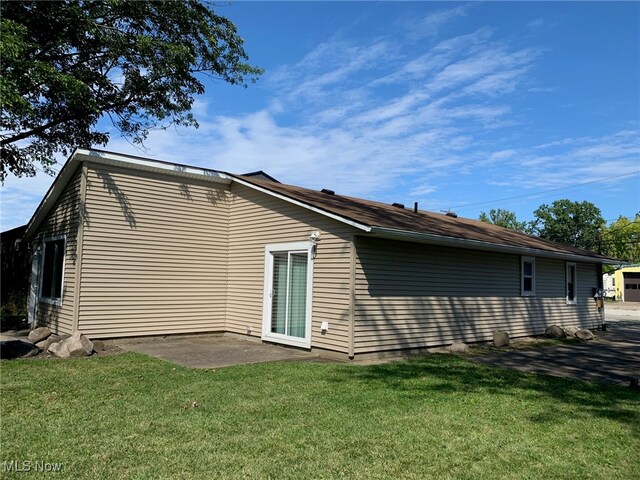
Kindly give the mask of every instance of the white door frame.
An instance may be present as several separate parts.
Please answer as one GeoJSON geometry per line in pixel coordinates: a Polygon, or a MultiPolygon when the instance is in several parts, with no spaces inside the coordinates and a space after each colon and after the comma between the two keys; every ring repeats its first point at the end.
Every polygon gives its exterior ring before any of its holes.
{"type": "Polygon", "coordinates": [[[265,269],[263,303],[263,309],[262,340],[270,341],[298,347],[311,348],[312,310],[313,274],[313,265],[312,246],[310,241],[299,242],[268,244],[265,248],[265,269]],[[278,252],[307,252],[307,282],[305,322],[305,338],[300,338],[271,332],[272,299],[273,283],[273,253],[278,252]]]}

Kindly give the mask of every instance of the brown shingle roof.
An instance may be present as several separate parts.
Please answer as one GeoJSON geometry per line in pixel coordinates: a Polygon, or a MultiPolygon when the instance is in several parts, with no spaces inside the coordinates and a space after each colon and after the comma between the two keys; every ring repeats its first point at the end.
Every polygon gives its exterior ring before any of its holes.
{"type": "Polygon", "coordinates": [[[584,250],[560,244],[476,220],[459,217],[455,218],[442,214],[423,211],[414,212],[410,209],[404,209],[378,202],[340,195],[333,195],[300,187],[260,180],[254,177],[235,176],[244,181],[278,194],[369,227],[391,229],[412,233],[432,235],[454,239],[493,244],[503,246],[540,250],[556,254],[575,255],[611,261],[615,259],[584,250]]]}

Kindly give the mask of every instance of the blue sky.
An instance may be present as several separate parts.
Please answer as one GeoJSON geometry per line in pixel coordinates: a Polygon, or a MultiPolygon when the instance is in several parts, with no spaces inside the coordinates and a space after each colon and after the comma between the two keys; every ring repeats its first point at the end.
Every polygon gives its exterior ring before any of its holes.
{"type": "MultiPolygon", "coordinates": [[[[476,219],[481,211],[497,207],[514,211],[520,220],[530,220],[537,206],[563,198],[596,203],[608,221],[640,210],[640,3],[490,2],[480,3],[242,2],[217,7],[218,12],[234,21],[244,39],[251,63],[267,70],[259,82],[244,89],[214,82],[198,100],[193,109],[201,125],[198,130],[179,128],[152,132],[142,152],[114,134],[106,149],[240,173],[262,169],[282,181],[315,189],[332,188],[336,193],[410,205],[417,200],[422,209],[437,211],[452,209],[462,216],[476,219]]],[[[7,179],[2,190],[2,230],[27,222],[53,179],[41,174],[34,179],[7,179]]]]}

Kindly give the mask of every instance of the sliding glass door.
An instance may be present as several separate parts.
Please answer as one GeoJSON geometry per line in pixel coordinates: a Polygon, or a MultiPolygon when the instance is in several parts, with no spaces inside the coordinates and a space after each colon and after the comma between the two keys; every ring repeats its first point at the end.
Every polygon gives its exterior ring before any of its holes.
{"type": "Polygon", "coordinates": [[[310,265],[308,249],[277,250],[285,246],[307,246],[307,244],[285,244],[267,247],[266,270],[266,297],[268,301],[265,310],[266,333],[263,337],[284,343],[303,346],[309,346],[310,310],[310,265]]]}

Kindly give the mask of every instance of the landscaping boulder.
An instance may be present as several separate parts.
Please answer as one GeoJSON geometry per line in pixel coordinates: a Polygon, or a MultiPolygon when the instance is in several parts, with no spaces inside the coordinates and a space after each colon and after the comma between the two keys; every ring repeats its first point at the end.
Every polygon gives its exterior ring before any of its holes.
{"type": "Polygon", "coordinates": [[[590,340],[594,339],[594,335],[590,330],[586,329],[579,329],[575,334],[576,337],[582,340],[590,340]]]}
{"type": "Polygon", "coordinates": [[[69,349],[70,356],[75,357],[85,356],[93,354],[94,348],[93,343],[85,336],[79,332],[75,332],[70,338],[65,340],[65,341],[69,342],[68,350],[69,349]]]}
{"type": "Polygon", "coordinates": [[[39,349],[31,342],[23,338],[19,338],[5,335],[0,335],[0,358],[5,359],[10,359],[33,356],[39,353],[39,349]]]}
{"type": "Polygon", "coordinates": [[[63,340],[51,343],[49,346],[47,352],[57,357],[62,358],[66,358],[70,357],[66,342],[65,344],[63,340]]]}
{"type": "Polygon", "coordinates": [[[570,326],[572,327],[566,327],[565,326],[564,331],[567,337],[574,337],[576,336],[576,332],[580,330],[578,327],[570,326]]]}
{"type": "Polygon", "coordinates": [[[61,341],[59,337],[55,335],[52,335],[47,338],[35,344],[41,350],[45,352],[47,352],[51,344],[61,341]]]}
{"type": "Polygon", "coordinates": [[[547,327],[545,331],[545,336],[549,338],[564,338],[565,336],[565,332],[560,326],[556,325],[552,325],[548,327],[547,327]]]}
{"type": "Polygon", "coordinates": [[[47,339],[51,334],[51,330],[47,327],[38,327],[30,332],[28,336],[29,341],[35,344],[42,341],[47,339]]]}
{"type": "Polygon", "coordinates": [[[453,342],[449,349],[451,353],[469,353],[470,349],[470,348],[466,343],[458,341],[454,341],[456,342],[453,342]]]}
{"type": "Polygon", "coordinates": [[[494,331],[493,334],[493,342],[496,347],[499,347],[508,346],[510,342],[509,336],[508,332],[504,331],[494,331]]]}
{"type": "Polygon", "coordinates": [[[91,355],[94,349],[93,344],[88,338],[79,332],[74,332],[70,337],[50,345],[48,351],[56,356],[61,358],[76,357],[91,355]]]}

